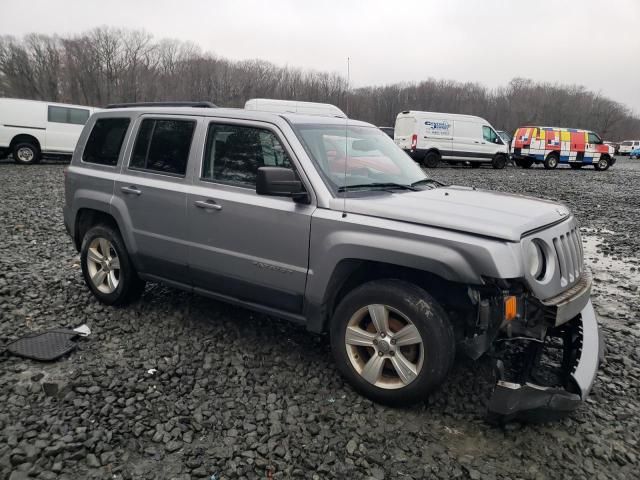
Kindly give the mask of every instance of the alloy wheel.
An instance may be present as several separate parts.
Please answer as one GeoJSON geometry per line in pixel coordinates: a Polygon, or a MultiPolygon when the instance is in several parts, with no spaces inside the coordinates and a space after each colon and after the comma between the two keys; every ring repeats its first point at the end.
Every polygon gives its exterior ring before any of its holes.
{"type": "Polygon", "coordinates": [[[373,304],[364,307],[355,312],[348,322],[345,337],[345,343],[347,354],[352,366],[361,377],[377,387],[385,389],[395,389],[404,387],[416,379],[423,367],[424,353],[424,346],[422,338],[414,323],[405,315],[390,306],[379,304],[373,304]]]}
{"type": "Polygon", "coordinates": [[[96,289],[105,294],[111,294],[117,289],[120,279],[120,261],[117,253],[112,243],[105,238],[97,237],[90,244],[87,253],[87,267],[90,279],[96,289]]]}

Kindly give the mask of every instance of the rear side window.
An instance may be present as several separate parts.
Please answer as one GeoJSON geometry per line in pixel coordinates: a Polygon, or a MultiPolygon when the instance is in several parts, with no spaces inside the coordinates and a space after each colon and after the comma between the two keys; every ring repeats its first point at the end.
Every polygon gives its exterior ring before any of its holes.
{"type": "Polygon", "coordinates": [[[84,162],[113,166],[117,164],[120,152],[130,121],[128,118],[102,118],[97,120],[90,134],[85,147],[82,158],[84,162]]]}
{"type": "Polygon", "coordinates": [[[141,124],[129,166],[133,169],[143,169],[161,173],[184,176],[186,170],[187,162],[196,122],[191,120],[157,119],[144,119],[141,124]]]}
{"type": "Polygon", "coordinates": [[[84,109],[52,106],[48,106],[48,121],[56,123],[64,123],[80,125],[84,125],[87,121],[90,115],[89,110],[84,109]]]}
{"type": "Polygon", "coordinates": [[[258,128],[233,125],[224,125],[211,123],[208,130],[202,175],[203,179],[216,181],[250,187],[255,187],[258,168],[265,166],[274,166],[291,168],[291,164],[288,154],[274,133],[268,130],[258,128]]]}

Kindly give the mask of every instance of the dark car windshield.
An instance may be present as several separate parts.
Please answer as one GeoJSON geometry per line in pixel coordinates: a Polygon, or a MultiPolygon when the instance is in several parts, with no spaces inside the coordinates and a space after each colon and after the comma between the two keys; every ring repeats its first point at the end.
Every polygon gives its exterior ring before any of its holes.
{"type": "Polygon", "coordinates": [[[355,189],[389,189],[396,185],[399,190],[410,190],[404,186],[420,185],[420,188],[432,188],[438,184],[431,182],[420,182],[428,178],[418,165],[407,155],[384,133],[380,129],[372,127],[311,124],[313,125],[296,125],[295,130],[309,155],[317,166],[329,188],[333,191],[334,195],[340,191],[355,189]]]}

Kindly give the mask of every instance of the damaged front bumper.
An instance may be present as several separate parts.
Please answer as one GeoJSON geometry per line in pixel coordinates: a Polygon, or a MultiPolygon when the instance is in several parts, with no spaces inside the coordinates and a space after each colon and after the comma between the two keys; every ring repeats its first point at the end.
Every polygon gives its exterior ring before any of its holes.
{"type": "Polygon", "coordinates": [[[589,299],[579,313],[572,319],[550,331],[545,339],[532,342],[522,353],[523,362],[513,380],[505,371],[501,360],[496,361],[498,380],[488,406],[489,420],[500,423],[516,419],[538,421],[552,420],[574,410],[585,400],[591,389],[601,360],[604,354],[604,344],[591,301],[589,299]],[[556,360],[559,365],[555,382],[538,381],[544,351],[547,347],[556,349],[556,360]],[[551,340],[557,340],[555,346],[551,340]]]}

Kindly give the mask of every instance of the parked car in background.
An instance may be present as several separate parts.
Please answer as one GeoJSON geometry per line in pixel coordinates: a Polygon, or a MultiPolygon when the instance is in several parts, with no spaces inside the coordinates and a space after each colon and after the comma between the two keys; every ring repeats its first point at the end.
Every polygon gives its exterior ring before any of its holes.
{"type": "Polygon", "coordinates": [[[601,171],[606,170],[615,163],[614,148],[604,144],[598,135],[591,131],[577,129],[537,126],[525,126],[517,129],[512,143],[512,156],[517,166],[524,168],[529,168],[534,164],[543,164],[546,169],[555,169],[560,164],[567,164],[575,170],[587,165],[593,165],[595,169],[601,171]]]}
{"type": "Polygon", "coordinates": [[[0,158],[12,153],[14,161],[19,164],[33,164],[39,162],[43,155],[70,156],[73,152],[83,127],[90,116],[96,109],[92,107],[39,101],[5,98],[0,98],[0,158]]]}
{"type": "Polygon", "coordinates": [[[468,115],[415,111],[403,111],[396,117],[395,132],[395,141],[397,145],[410,155],[413,159],[430,168],[437,167],[441,160],[451,162],[468,161],[474,169],[487,162],[497,169],[504,168],[508,160],[509,148],[488,121],[480,117],[468,115]]]}
{"type": "Polygon", "coordinates": [[[392,139],[394,139],[394,131],[395,131],[393,127],[378,127],[379,129],[385,133],[392,139]]]}
{"type": "Polygon", "coordinates": [[[311,115],[322,115],[343,118],[347,118],[346,114],[336,106],[331,104],[311,102],[273,99],[254,98],[247,101],[244,108],[247,110],[254,110],[266,112],[283,113],[295,113],[311,115]]]}
{"type": "Polygon", "coordinates": [[[604,144],[608,145],[614,148],[614,155],[618,155],[619,153],[620,144],[616,142],[608,141],[604,141],[604,144]]]}
{"type": "Polygon", "coordinates": [[[327,333],[338,368],[354,389],[377,402],[396,406],[422,401],[446,379],[458,351],[474,359],[490,351],[495,363],[498,381],[489,403],[489,413],[507,420],[518,416],[562,414],[574,409],[587,398],[598,369],[601,336],[590,298],[592,279],[584,264],[578,223],[567,207],[553,202],[460,186],[446,186],[430,178],[379,129],[368,123],[331,117],[217,108],[150,108],[133,106],[95,113],[85,127],[65,176],[64,224],[80,254],[81,272],[88,289],[102,304],[121,305],[140,297],[146,281],[158,282],[293,321],[316,333],[327,333]],[[522,342],[528,347],[515,352],[507,346],[522,342]],[[559,365],[549,364],[548,347],[559,365]]]}
{"type": "Polygon", "coordinates": [[[629,152],[629,157],[633,159],[636,159],[640,158],[640,147],[639,147],[629,152]]]}
{"type": "Polygon", "coordinates": [[[640,147],[640,140],[627,140],[620,143],[619,153],[622,155],[627,155],[633,150],[639,147],[640,147]]]}

